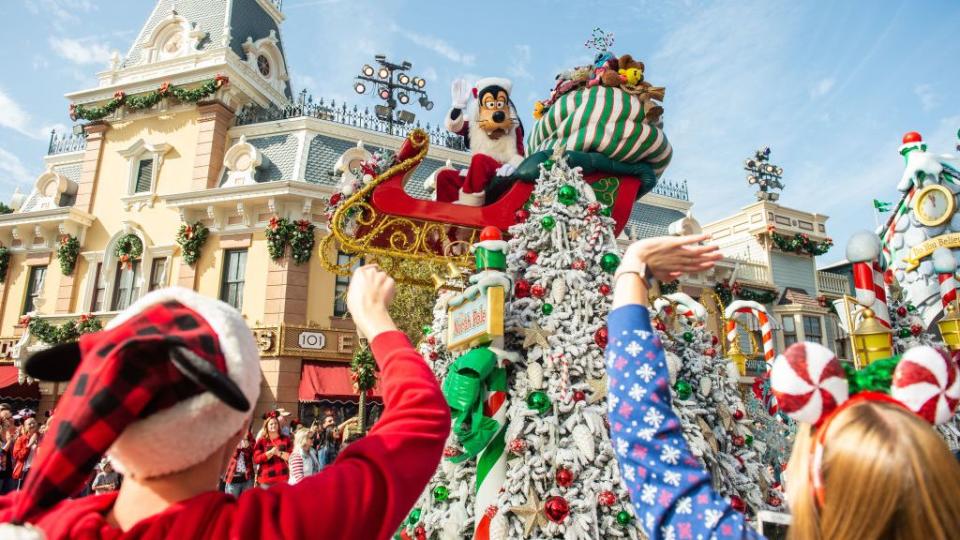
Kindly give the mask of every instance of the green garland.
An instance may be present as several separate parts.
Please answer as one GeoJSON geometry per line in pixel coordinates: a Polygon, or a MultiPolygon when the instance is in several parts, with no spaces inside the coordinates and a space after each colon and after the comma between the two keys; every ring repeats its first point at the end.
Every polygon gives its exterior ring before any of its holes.
{"type": "Polygon", "coordinates": [[[269,256],[272,260],[277,261],[285,256],[286,248],[293,233],[293,224],[285,218],[279,218],[275,216],[271,218],[265,233],[266,235],[269,256]]]}
{"type": "Polygon", "coordinates": [[[303,219],[295,222],[291,228],[290,238],[291,252],[295,264],[300,265],[309,261],[315,244],[315,230],[316,226],[308,220],[303,219]]]}
{"type": "Polygon", "coordinates": [[[80,251],[80,242],[74,235],[65,234],[60,237],[60,244],[58,248],[57,254],[61,271],[63,275],[67,276],[73,274],[80,251]]]}
{"type": "Polygon", "coordinates": [[[364,393],[374,388],[377,381],[376,370],[377,372],[377,366],[372,354],[368,345],[362,345],[355,353],[350,366],[351,374],[351,379],[356,388],[358,393],[364,393]]]}
{"type": "Polygon", "coordinates": [[[797,233],[792,237],[785,236],[775,232],[771,226],[768,231],[775,246],[780,250],[786,252],[799,253],[806,253],[810,255],[817,256],[827,253],[833,245],[832,239],[828,238],[823,241],[812,241],[807,233],[797,233]]]}
{"type": "Polygon", "coordinates": [[[143,251],[143,244],[139,237],[133,234],[128,234],[118,240],[115,249],[115,255],[126,268],[132,266],[132,261],[141,258],[143,251]]]}
{"type": "Polygon", "coordinates": [[[735,296],[739,300],[753,301],[763,305],[770,304],[777,299],[777,293],[770,291],[756,291],[744,288],[736,281],[731,287],[722,282],[715,285],[714,290],[725,306],[729,305],[735,296]]]}
{"type": "Polygon", "coordinates": [[[93,315],[80,315],[78,320],[71,320],[59,326],[53,325],[43,319],[26,316],[20,319],[20,324],[27,327],[31,335],[35,337],[42,342],[49,345],[56,345],[69,342],[77,341],[81,335],[99,331],[103,329],[103,323],[93,315]]]}
{"type": "Polygon", "coordinates": [[[9,248],[0,246],[0,283],[4,283],[6,278],[10,260],[11,256],[9,248]]]}
{"type": "Polygon", "coordinates": [[[188,89],[180,86],[174,87],[169,82],[165,82],[155,91],[128,97],[124,91],[118,90],[110,101],[99,107],[71,104],[69,110],[71,120],[75,121],[79,119],[90,121],[100,120],[116,111],[122,106],[135,110],[141,110],[151,108],[167,97],[172,96],[184,103],[195,103],[214,94],[229,82],[228,77],[218,74],[214,79],[209,79],[196,88],[188,89]]]}
{"type": "Polygon", "coordinates": [[[662,295],[671,294],[677,292],[679,285],[679,280],[675,280],[668,282],[660,282],[660,291],[662,295]]]}
{"type": "Polygon", "coordinates": [[[202,248],[206,241],[209,235],[209,229],[201,222],[198,221],[191,224],[183,223],[179,228],[177,233],[176,240],[183,254],[183,259],[188,265],[192,266],[199,260],[202,248]]]}

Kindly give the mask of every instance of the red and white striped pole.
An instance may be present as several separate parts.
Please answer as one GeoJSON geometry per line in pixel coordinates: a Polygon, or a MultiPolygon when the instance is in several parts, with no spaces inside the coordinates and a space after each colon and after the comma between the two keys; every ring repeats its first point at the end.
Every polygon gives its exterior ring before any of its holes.
{"type": "Polygon", "coordinates": [[[949,305],[957,303],[957,281],[955,275],[957,268],[957,264],[952,252],[947,248],[938,248],[933,252],[932,257],[934,270],[937,274],[940,287],[940,294],[943,307],[945,310],[949,305]]]}
{"type": "Polygon", "coordinates": [[[879,238],[874,232],[862,231],[853,235],[847,245],[846,251],[847,259],[852,263],[855,292],[857,303],[872,310],[877,320],[887,327],[891,327],[886,298],[886,291],[883,273],[880,268],[878,260],[881,250],[881,243],[879,238]]]}

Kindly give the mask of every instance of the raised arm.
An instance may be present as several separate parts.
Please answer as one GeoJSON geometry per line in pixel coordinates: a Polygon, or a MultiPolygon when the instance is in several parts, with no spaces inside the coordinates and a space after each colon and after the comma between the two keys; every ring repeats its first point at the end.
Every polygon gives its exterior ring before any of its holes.
{"type": "Polygon", "coordinates": [[[385,310],[393,296],[393,281],[374,266],[367,266],[356,270],[346,299],[361,334],[370,338],[371,349],[379,367],[385,409],[377,425],[364,437],[345,448],[334,463],[294,486],[281,486],[240,498],[240,517],[249,512],[260,516],[269,515],[283,538],[365,539],[376,540],[390,538],[410,510],[439,464],[444,444],[450,429],[450,412],[434,376],[403,333],[398,330],[385,310]]]}
{"type": "Polygon", "coordinates": [[[652,540],[667,538],[711,538],[726,539],[761,538],[758,534],[747,527],[744,516],[733,509],[729,502],[712,489],[710,476],[691,452],[683,436],[679,421],[671,406],[668,372],[663,349],[651,327],[645,278],[673,279],[684,273],[708,269],[718,257],[714,249],[695,245],[706,237],[657,238],[639,242],[627,251],[615,278],[614,309],[608,319],[609,340],[606,354],[610,393],[609,401],[611,433],[621,470],[643,529],[652,540]]]}

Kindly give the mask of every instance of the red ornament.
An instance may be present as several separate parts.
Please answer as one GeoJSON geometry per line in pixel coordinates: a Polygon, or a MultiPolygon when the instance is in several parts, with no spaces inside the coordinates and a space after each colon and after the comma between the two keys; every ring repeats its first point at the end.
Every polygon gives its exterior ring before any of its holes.
{"type": "Polygon", "coordinates": [[[427,337],[427,343],[431,346],[435,346],[436,344],[436,340],[435,336],[432,335],[427,337]]]}
{"type": "Polygon", "coordinates": [[[593,337],[595,342],[601,349],[605,349],[607,345],[608,341],[608,331],[606,327],[601,327],[595,332],[593,337]]]}
{"type": "Polygon", "coordinates": [[[515,211],[515,217],[518,223],[526,222],[530,215],[528,211],[523,209],[515,211]]]}
{"type": "Polygon", "coordinates": [[[417,540],[426,540],[426,534],[425,529],[422,525],[418,525],[415,529],[414,532],[416,539],[417,540]]]}
{"type": "Polygon", "coordinates": [[[714,357],[716,354],[716,350],[712,347],[710,347],[705,350],[705,354],[710,357],[714,357]]]}
{"type": "Polygon", "coordinates": [[[590,214],[596,214],[600,211],[601,207],[600,203],[595,201],[593,202],[592,202],[587,205],[587,209],[590,214]]]}
{"type": "Polygon", "coordinates": [[[615,504],[617,500],[616,495],[612,491],[606,490],[598,494],[598,504],[605,506],[611,506],[615,504]]]}
{"type": "Polygon", "coordinates": [[[574,261],[573,260],[572,267],[574,270],[584,270],[586,267],[586,263],[583,259],[578,259],[574,261]]]}
{"type": "Polygon", "coordinates": [[[915,324],[911,326],[911,331],[914,336],[918,336],[922,333],[923,329],[919,324],[915,324]]]}
{"type": "Polygon", "coordinates": [[[654,328],[658,331],[664,332],[666,331],[666,327],[662,320],[658,320],[660,319],[655,319],[654,322],[654,328]]]}
{"type": "Polygon", "coordinates": [[[918,132],[912,131],[903,135],[902,142],[904,144],[922,142],[922,136],[918,132]]]}
{"type": "Polygon", "coordinates": [[[495,240],[502,240],[502,236],[501,232],[497,227],[493,226],[487,226],[482,229],[479,237],[480,241],[495,240]]]}
{"type": "Polygon", "coordinates": [[[527,280],[521,279],[515,283],[514,296],[518,298],[525,298],[530,296],[531,288],[530,284],[527,280]]]}
{"type": "Polygon", "coordinates": [[[584,392],[580,390],[577,390],[573,392],[573,400],[576,402],[583,401],[587,398],[584,392]]]}
{"type": "Polygon", "coordinates": [[[458,448],[450,446],[446,446],[443,451],[443,456],[448,458],[457,456],[462,453],[458,448]]]}
{"type": "Polygon", "coordinates": [[[516,455],[522,455],[526,449],[527,445],[526,441],[520,438],[511,440],[508,444],[508,450],[512,453],[516,455]]]}
{"type": "Polygon", "coordinates": [[[780,498],[774,495],[770,495],[767,501],[770,506],[776,508],[781,506],[782,502],[780,498]]]}
{"type": "Polygon", "coordinates": [[[330,198],[329,204],[333,206],[333,205],[337,205],[341,200],[342,198],[342,194],[340,193],[334,193],[330,198]]]}
{"type": "Polygon", "coordinates": [[[605,295],[603,296],[609,295],[611,291],[611,287],[607,284],[605,283],[600,285],[599,290],[600,294],[605,295]]]}
{"type": "Polygon", "coordinates": [[[712,335],[711,338],[711,343],[714,347],[715,346],[719,343],[719,340],[717,336],[716,335],[712,335]]]}
{"type": "Polygon", "coordinates": [[[568,469],[560,467],[557,471],[555,475],[555,479],[558,486],[565,488],[571,486],[574,480],[574,476],[573,472],[568,469]]]}
{"type": "Polygon", "coordinates": [[[735,420],[742,420],[744,417],[744,411],[738,409],[734,411],[733,416],[735,420]]]}
{"type": "Polygon", "coordinates": [[[438,352],[434,351],[431,351],[430,354],[430,359],[433,360],[437,360],[437,359],[439,356],[438,352]]]}
{"type": "Polygon", "coordinates": [[[741,513],[745,511],[746,505],[741,497],[735,495],[731,497],[731,505],[733,509],[741,513]]]}
{"type": "Polygon", "coordinates": [[[906,307],[902,306],[901,306],[897,308],[897,312],[898,316],[903,317],[907,316],[907,311],[906,307]]]}
{"type": "Polygon", "coordinates": [[[528,250],[524,256],[524,260],[530,265],[536,264],[538,260],[538,253],[532,250],[528,250]]]}
{"type": "Polygon", "coordinates": [[[733,435],[732,440],[733,444],[738,447],[742,447],[745,443],[745,439],[743,436],[739,435],[733,435]]]}
{"type": "Polygon", "coordinates": [[[545,296],[546,292],[545,288],[539,284],[534,284],[530,289],[531,295],[537,298],[542,298],[545,296]]]}
{"type": "Polygon", "coordinates": [[[558,496],[552,496],[544,504],[544,513],[548,519],[556,523],[560,523],[569,516],[569,504],[565,498],[558,496]]]}

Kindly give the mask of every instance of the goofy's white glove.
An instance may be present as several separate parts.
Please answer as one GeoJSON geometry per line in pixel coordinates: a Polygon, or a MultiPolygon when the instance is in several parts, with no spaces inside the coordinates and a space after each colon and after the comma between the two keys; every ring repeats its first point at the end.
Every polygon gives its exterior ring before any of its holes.
{"type": "Polygon", "coordinates": [[[465,79],[455,79],[451,85],[451,91],[452,107],[456,109],[465,109],[472,94],[472,88],[465,79]]]}

